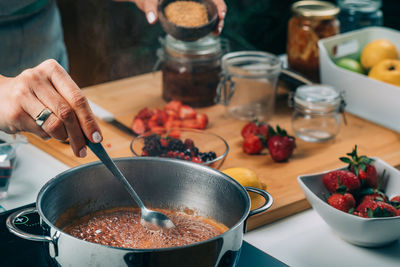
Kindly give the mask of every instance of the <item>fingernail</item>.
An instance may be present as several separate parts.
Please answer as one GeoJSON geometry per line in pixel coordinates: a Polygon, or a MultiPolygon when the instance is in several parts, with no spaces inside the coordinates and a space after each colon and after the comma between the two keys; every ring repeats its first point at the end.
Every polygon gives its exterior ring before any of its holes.
{"type": "Polygon", "coordinates": [[[93,139],[95,143],[100,143],[102,140],[102,138],[99,132],[97,131],[92,134],[92,139],[93,139]]]}
{"type": "Polygon", "coordinates": [[[147,13],[147,19],[150,24],[154,23],[156,18],[155,19],[155,15],[154,12],[151,11],[147,13]]]}
{"type": "Polygon", "coordinates": [[[226,14],[225,10],[224,12],[221,13],[223,19],[224,17],[225,19],[226,14]]]}
{"type": "Polygon", "coordinates": [[[84,148],[82,148],[79,152],[79,157],[83,158],[87,156],[87,151],[85,146],[84,148]]]}

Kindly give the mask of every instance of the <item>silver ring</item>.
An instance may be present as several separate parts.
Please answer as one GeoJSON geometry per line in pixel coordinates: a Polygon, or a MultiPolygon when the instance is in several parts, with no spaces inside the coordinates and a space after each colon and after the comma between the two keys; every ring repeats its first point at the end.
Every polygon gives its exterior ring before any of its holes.
{"type": "Polygon", "coordinates": [[[44,108],[40,113],[40,114],[36,116],[35,121],[36,124],[41,127],[48,118],[52,113],[52,111],[47,108],[44,108]]]}

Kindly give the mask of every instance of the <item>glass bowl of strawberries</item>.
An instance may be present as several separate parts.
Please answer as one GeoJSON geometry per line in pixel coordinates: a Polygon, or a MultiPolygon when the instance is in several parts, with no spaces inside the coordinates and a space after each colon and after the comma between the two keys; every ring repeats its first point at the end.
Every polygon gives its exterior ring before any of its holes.
{"type": "Polygon", "coordinates": [[[138,136],[132,140],[130,147],[132,153],[136,156],[140,156],[163,157],[172,158],[189,161],[202,164],[217,169],[221,167],[229,151],[229,146],[225,139],[220,136],[210,132],[202,130],[182,128],[174,128],[170,129],[165,129],[156,133],[152,132],[148,132],[138,136]]]}
{"type": "Polygon", "coordinates": [[[383,246],[396,241],[400,238],[400,171],[382,160],[374,157],[357,156],[357,147],[347,156],[339,158],[348,165],[342,168],[314,174],[298,176],[298,181],[308,201],[314,209],[322,218],[341,238],[350,243],[366,247],[376,247],[383,246]]]}

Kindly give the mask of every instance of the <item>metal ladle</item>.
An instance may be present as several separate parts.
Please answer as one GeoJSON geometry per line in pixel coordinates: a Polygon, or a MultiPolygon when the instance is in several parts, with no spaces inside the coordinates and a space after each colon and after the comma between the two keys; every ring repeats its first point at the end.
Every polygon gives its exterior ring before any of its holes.
{"type": "Polygon", "coordinates": [[[87,145],[92,151],[122,184],[139,206],[141,213],[141,217],[140,221],[142,225],[151,230],[168,229],[175,227],[174,223],[165,215],[159,212],[151,210],[145,207],[145,206],[138,195],[129,183],[122,173],[109,156],[105,150],[101,143],[93,143],[87,139],[86,140],[87,145]]]}

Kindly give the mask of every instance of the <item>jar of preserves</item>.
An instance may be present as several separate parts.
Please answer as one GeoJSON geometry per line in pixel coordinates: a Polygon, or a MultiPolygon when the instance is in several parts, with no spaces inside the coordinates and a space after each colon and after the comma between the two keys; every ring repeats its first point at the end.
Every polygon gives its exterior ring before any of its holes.
{"type": "Polygon", "coordinates": [[[287,54],[289,67],[303,74],[310,79],[316,82],[319,82],[319,59],[318,42],[320,39],[335,35],[339,33],[339,23],[336,17],[340,9],[331,3],[323,1],[300,1],[294,3],[292,6],[292,11],[293,15],[288,24],[287,54]]]}
{"type": "Polygon", "coordinates": [[[297,137],[308,142],[323,142],[333,139],[338,134],[340,127],[340,112],[344,112],[345,101],[344,103],[343,95],[332,87],[327,85],[304,85],[297,88],[293,100],[294,111],[292,115],[292,128],[297,137]]]}
{"type": "Polygon", "coordinates": [[[176,39],[169,35],[161,39],[162,47],[157,52],[161,64],[162,78],[162,96],[165,101],[178,100],[194,107],[203,107],[215,104],[216,90],[220,79],[222,50],[221,39],[210,35],[192,42],[187,42],[176,39]]]}

